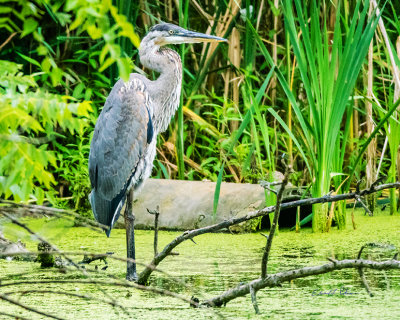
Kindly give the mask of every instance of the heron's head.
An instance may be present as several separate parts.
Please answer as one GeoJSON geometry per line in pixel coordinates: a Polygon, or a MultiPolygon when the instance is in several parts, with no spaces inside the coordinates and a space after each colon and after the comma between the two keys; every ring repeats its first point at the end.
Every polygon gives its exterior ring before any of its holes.
{"type": "Polygon", "coordinates": [[[171,44],[195,43],[206,42],[227,42],[227,40],[223,38],[209,35],[192,31],[190,31],[176,25],[168,23],[162,23],[151,27],[146,37],[149,40],[153,40],[156,45],[161,46],[171,44]]]}

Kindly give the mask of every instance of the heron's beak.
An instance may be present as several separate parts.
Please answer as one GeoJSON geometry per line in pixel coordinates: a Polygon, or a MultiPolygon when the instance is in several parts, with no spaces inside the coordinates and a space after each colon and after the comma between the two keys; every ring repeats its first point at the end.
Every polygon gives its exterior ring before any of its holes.
{"type": "Polygon", "coordinates": [[[191,31],[185,31],[166,37],[165,40],[166,44],[171,44],[192,43],[213,42],[226,42],[229,40],[219,37],[205,34],[191,31]]]}

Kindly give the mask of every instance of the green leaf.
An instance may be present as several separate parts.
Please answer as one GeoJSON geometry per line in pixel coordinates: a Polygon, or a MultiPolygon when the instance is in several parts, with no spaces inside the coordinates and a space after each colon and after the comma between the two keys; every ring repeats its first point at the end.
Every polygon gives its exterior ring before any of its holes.
{"type": "Polygon", "coordinates": [[[131,63],[130,59],[126,57],[123,57],[116,61],[118,65],[120,76],[126,83],[129,79],[129,78],[131,70],[131,63]]]}
{"type": "Polygon", "coordinates": [[[39,67],[40,69],[41,67],[41,66],[39,62],[17,51],[16,53],[24,59],[30,63],[39,67]]]}
{"type": "Polygon", "coordinates": [[[31,18],[27,18],[29,19],[24,20],[23,27],[23,31],[21,35],[21,38],[31,33],[36,30],[38,26],[38,22],[34,19],[30,17],[31,18]]]}
{"type": "Polygon", "coordinates": [[[223,175],[225,162],[223,162],[220,170],[218,176],[214,193],[213,212],[213,221],[215,221],[217,212],[221,186],[223,175]]]}

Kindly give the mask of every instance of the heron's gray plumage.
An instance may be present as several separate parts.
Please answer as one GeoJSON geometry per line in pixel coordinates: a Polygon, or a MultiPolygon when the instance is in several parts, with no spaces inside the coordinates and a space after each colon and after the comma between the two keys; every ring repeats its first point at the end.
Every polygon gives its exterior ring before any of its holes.
{"type": "Polygon", "coordinates": [[[206,41],[225,41],[225,39],[189,31],[175,25],[163,23],[152,27],[149,32],[142,40],[139,50],[140,61],[146,67],[161,74],[156,81],[152,81],[140,74],[131,74],[128,83],[120,80],[115,84],[107,99],[103,109],[97,121],[91,144],[89,159],[89,172],[92,190],[89,197],[96,220],[111,228],[118,217],[126,198],[127,192],[132,188],[137,192],[145,180],[150,176],[156,152],[157,134],[166,130],[179,105],[182,77],[182,68],[180,56],[174,51],[163,46],[173,43],[192,43],[206,41]]]}
{"type": "Polygon", "coordinates": [[[126,191],[132,185],[137,188],[150,174],[151,170],[145,168],[154,160],[155,150],[150,150],[151,148],[155,149],[154,134],[149,128],[153,127],[151,117],[153,113],[152,103],[146,91],[144,81],[133,73],[130,79],[125,85],[122,79],[118,81],[112,90],[98,119],[98,123],[104,123],[102,127],[96,126],[92,140],[89,158],[89,173],[92,186],[92,192],[90,198],[95,215],[100,219],[100,213],[103,217],[101,223],[112,226],[113,217],[118,215],[125,200],[126,191]]]}

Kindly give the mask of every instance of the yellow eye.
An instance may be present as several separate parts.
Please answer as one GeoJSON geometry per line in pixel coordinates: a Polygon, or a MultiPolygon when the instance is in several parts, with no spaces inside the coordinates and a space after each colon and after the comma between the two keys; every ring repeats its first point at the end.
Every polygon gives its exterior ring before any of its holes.
{"type": "Polygon", "coordinates": [[[169,30],[169,34],[173,35],[172,34],[175,32],[173,30],[169,30]]]}

